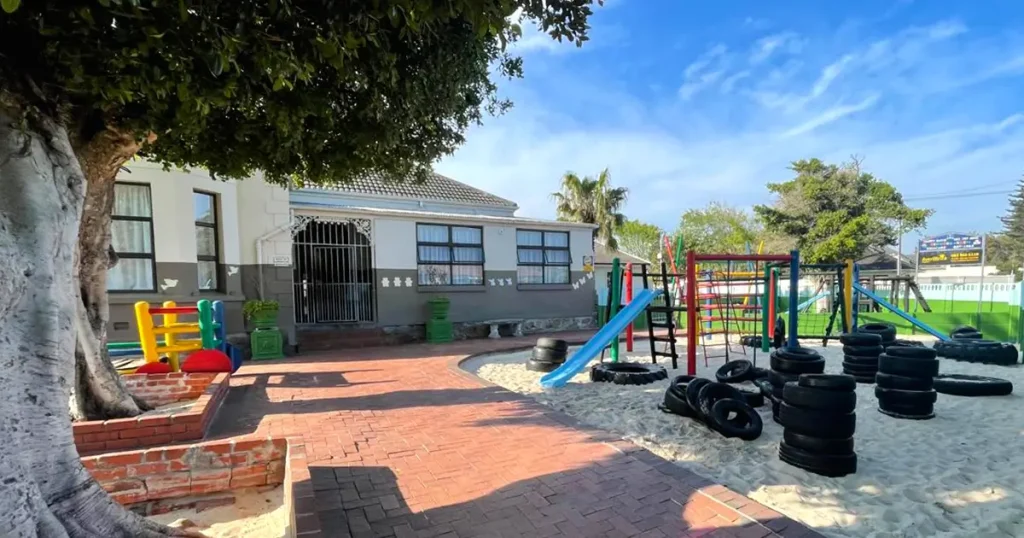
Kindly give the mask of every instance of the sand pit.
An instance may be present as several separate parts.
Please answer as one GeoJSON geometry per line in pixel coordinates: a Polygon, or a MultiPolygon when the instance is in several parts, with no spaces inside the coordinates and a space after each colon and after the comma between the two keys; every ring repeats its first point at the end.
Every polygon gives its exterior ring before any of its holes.
{"type": "MultiPolygon", "coordinates": [[[[770,407],[758,408],[765,424],[763,436],[752,442],[724,438],[692,420],[663,413],[655,407],[661,402],[668,380],[641,387],[591,383],[585,371],[562,389],[544,390],[537,383],[542,374],[524,369],[529,351],[475,358],[463,364],[463,368],[491,382],[517,392],[528,394],[543,404],[562,411],[596,427],[611,431],[665,458],[750,497],[829,536],[886,538],[909,537],[1024,537],[1024,397],[1017,393],[1004,397],[970,398],[940,395],[935,407],[936,418],[928,421],[899,420],[878,413],[873,385],[858,385],[856,449],[860,463],[857,474],[841,478],[825,478],[782,463],[776,455],[783,428],[771,419],[770,407]]],[[[1024,391],[1024,367],[1004,367],[962,363],[941,358],[941,372],[993,376],[1013,381],[1016,392],[1024,391]]],[[[818,349],[826,359],[826,373],[841,373],[842,352],[838,344],[818,349]]],[[[698,359],[698,375],[711,378],[724,359],[717,358],[707,367],[698,359]]],[[[630,359],[649,363],[645,343],[638,343],[630,359]]],[[[685,359],[680,360],[681,370],[670,370],[670,378],[685,373],[685,359]]],[[[767,367],[767,357],[758,352],[758,365],[767,367]]]]}
{"type": "Polygon", "coordinates": [[[237,493],[234,504],[198,511],[194,509],[185,509],[147,517],[162,524],[169,525],[184,519],[194,523],[195,527],[185,525],[185,528],[201,532],[210,538],[280,538],[285,537],[290,518],[288,508],[284,503],[284,488],[279,486],[268,491],[245,490],[237,493]]]}

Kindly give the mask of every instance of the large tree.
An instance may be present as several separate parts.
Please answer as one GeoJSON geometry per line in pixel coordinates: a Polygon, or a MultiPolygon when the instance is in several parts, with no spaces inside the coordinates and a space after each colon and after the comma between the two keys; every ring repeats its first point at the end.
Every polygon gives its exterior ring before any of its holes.
{"type": "Polygon", "coordinates": [[[562,178],[559,192],[553,193],[552,196],[556,202],[557,220],[594,224],[598,226],[594,233],[594,237],[613,250],[617,248],[616,230],[626,221],[621,209],[628,196],[628,189],[612,187],[610,173],[606,167],[596,178],[579,176],[572,172],[567,172],[562,178]]]}
{"type": "Polygon", "coordinates": [[[790,238],[801,251],[802,258],[810,262],[826,263],[861,258],[870,247],[895,246],[899,234],[922,228],[933,210],[909,208],[904,202],[901,194],[890,184],[862,171],[858,162],[839,165],[827,164],[817,159],[795,161],[790,168],[797,174],[794,179],[780,183],[769,183],[768,188],[776,197],[773,205],[755,205],[755,212],[763,222],[766,229],[790,238]]]}
{"type": "Polygon", "coordinates": [[[1001,273],[1020,272],[1024,262],[1024,180],[1020,180],[1017,191],[1009,197],[1009,207],[1006,214],[1001,219],[1003,227],[1000,233],[989,235],[987,239],[988,262],[996,266],[1001,273]]]}
{"type": "Polygon", "coordinates": [[[121,165],[136,154],[170,166],[203,167],[216,177],[243,178],[260,169],[267,180],[284,186],[298,178],[319,182],[341,181],[369,169],[400,177],[424,177],[431,162],[460,145],[465,128],[487,111],[501,111],[509,104],[497,98],[490,68],[507,77],[521,75],[521,60],[506,53],[505,45],[521,34],[511,15],[517,10],[555,38],[580,44],[586,37],[590,0],[394,0],[387,2],[340,2],[333,0],[29,0],[3,0],[0,16],[0,356],[6,361],[0,371],[0,435],[5,440],[0,456],[0,536],[161,536],[173,533],[118,507],[81,466],[72,437],[68,402],[76,414],[131,415],[139,412],[105,357],[106,291],[113,181],[121,165]],[[76,334],[81,362],[75,362],[76,334]]]}
{"type": "Polygon", "coordinates": [[[658,254],[662,247],[661,243],[664,233],[658,226],[633,219],[625,221],[615,232],[618,248],[623,251],[651,262],[656,262],[658,254]]]}
{"type": "Polygon", "coordinates": [[[762,228],[753,215],[744,210],[719,202],[713,202],[702,208],[687,209],[681,216],[677,235],[681,235],[686,249],[701,253],[718,253],[739,254],[746,253],[748,249],[756,250],[762,235],[762,228]]]}

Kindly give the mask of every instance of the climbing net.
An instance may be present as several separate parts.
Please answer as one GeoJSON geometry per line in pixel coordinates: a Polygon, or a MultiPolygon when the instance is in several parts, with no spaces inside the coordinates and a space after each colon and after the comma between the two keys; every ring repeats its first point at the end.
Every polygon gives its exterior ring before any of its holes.
{"type": "MultiPolygon", "coordinates": [[[[842,264],[809,264],[800,266],[799,285],[796,296],[799,325],[798,337],[802,339],[821,339],[824,346],[830,340],[837,339],[846,329],[846,304],[844,297],[846,265],[842,264]]],[[[783,313],[789,309],[790,293],[779,293],[778,306],[783,313]]],[[[788,277],[784,271],[780,282],[788,288],[788,277]]]]}
{"type": "Polygon", "coordinates": [[[761,346],[760,336],[763,330],[766,285],[764,278],[764,262],[759,260],[741,261],[724,260],[704,263],[699,266],[696,285],[697,301],[696,325],[706,364],[709,359],[721,357],[728,361],[736,355],[746,356],[748,346],[755,351],[761,346]]]}

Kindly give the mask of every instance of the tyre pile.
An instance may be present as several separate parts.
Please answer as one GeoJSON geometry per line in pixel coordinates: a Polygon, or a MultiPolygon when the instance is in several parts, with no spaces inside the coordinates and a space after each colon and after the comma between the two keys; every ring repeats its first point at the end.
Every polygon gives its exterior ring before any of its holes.
{"type": "Polygon", "coordinates": [[[852,376],[856,382],[870,384],[875,382],[875,376],[878,371],[879,357],[884,350],[883,343],[883,337],[880,333],[862,332],[847,333],[840,336],[840,341],[843,345],[844,358],[843,365],[843,373],[852,376]]]}
{"type": "Polygon", "coordinates": [[[804,374],[794,382],[787,382],[783,388],[778,421],[784,428],[783,439],[779,446],[779,457],[783,462],[822,476],[837,477],[855,473],[857,468],[857,458],[854,448],[854,435],[856,427],[856,382],[851,375],[804,374]]]}
{"type": "Polygon", "coordinates": [[[543,337],[538,339],[526,366],[527,370],[538,372],[550,372],[558,368],[565,362],[568,348],[568,343],[564,340],[543,337]]]}
{"type": "Polygon", "coordinates": [[[924,420],[934,418],[934,404],[938,396],[934,388],[934,378],[938,375],[939,365],[935,350],[923,347],[891,346],[880,357],[875,392],[878,402],[878,410],[884,414],[900,419],[924,420]]]}
{"type": "MultiPolygon", "coordinates": [[[[763,424],[760,416],[754,408],[759,399],[763,405],[763,397],[758,393],[742,391],[729,384],[685,375],[674,378],[665,393],[663,403],[660,407],[663,411],[681,416],[688,417],[703,423],[710,429],[726,437],[747,440],[757,439],[763,431],[763,424]]],[[[749,365],[749,361],[732,361],[749,365]]]]}
{"type": "MultiPolygon", "coordinates": [[[[796,347],[782,347],[770,353],[770,362],[771,370],[768,377],[771,388],[767,395],[771,397],[772,403],[773,419],[778,423],[780,407],[783,397],[783,389],[787,383],[797,381],[802,374],[820,374],[824,372],[825,362],[818,352],[810,348],[796,347]]],[[[761,384],[763,391],[768,388],[761,384]]]]}

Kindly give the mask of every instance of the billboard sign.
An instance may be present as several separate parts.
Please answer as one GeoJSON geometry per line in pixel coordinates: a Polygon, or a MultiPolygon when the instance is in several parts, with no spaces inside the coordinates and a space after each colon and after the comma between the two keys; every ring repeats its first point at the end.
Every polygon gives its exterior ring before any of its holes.
{"type": "Polygon", "coordinates": [[[946,234],[939,236],[931,237],[920,240],[918,250],[918,264],[925,267],[944,266],[962,266],[981,265],[983,259],[984,237],[980,235],[958,234],[946,234]]]}

